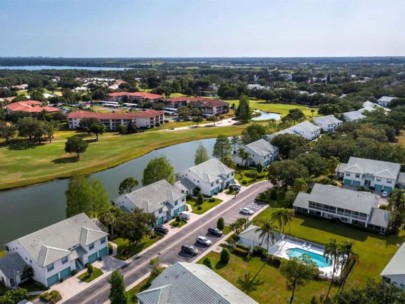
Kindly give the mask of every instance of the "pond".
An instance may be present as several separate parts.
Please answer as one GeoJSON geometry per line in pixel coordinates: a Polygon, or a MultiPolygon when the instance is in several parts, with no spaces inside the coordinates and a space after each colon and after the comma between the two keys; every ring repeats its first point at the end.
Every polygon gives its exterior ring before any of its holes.
{"type": "Polygon", "coordinates": [[[282,119],[281,118],[281,114],[275,113],[267,112],[256,110],[255,113],[260,113],[260,116],[254,117],[253,116],[252,121],[261,121],[273,119],[278,120],[282,119]]]}
{"type": "MultiPolygon", "coordinates": [[[[0,249],[7,242],[15,239],[64,219],[65,215],[66,202],[65,193],[68,184],[68,180],[64,179],[22,188],[13,189],[0,192],[0,249]]],[[[128,176],[133,176],[140,182],[142,178],[143,172],[149,161],[154,158],[163,155],[167,157],[174,168],[175,172],[181,171],[189,167],[194,165],[194,158],[195,152],[200,143],[206,148],[210,157],[212,156],[213,147],[215,143],[215,139],[206,139],[179,144],[153,151],[140,157],[112,168],[92,174],[91,177],[99,179],[106,189],[111,200],[118,196],[118,188],[121,181],[128,176]]]]}

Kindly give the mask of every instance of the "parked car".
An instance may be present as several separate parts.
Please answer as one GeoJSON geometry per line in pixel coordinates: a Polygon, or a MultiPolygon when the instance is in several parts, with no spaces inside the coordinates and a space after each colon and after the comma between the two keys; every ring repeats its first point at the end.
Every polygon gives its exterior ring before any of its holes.
{"type": "Polygon", "coordinates": [[[154,228],[155,233],[166,235],[169,231],[169,229],[167,227],[161,226],[159,227],[154,228]]]}
{"type": "Polygon", "coordinates": [[[186,221],[190,219],[191,215],[191,213],[187,211],[183,211],[179,213],[180,218],[186,221]]]}
{"type": "Polygon", "coordinates": [[[242,214],[247,215],[251,215],[255,212],[254,211],[247,207],[245,207],[241,209],[240,212],[242,214]]]}
{"type": "Polygon", "coordinates": [[[209,229],[208,227],[208,233],[213,235],[217,237],[221,237],[223,233],[220,229],[216,228],[214,228],[210,227],[209,229]]]}
{"type": "Polygon", "coordinates": [[[198,255],[199,251],[194,246],[187,244],[186,244],[181,247],[181,252],[188,255],[194,256],[198,255]]]}
{"type": "Polygon", "coordinates": [[[198,242],[196,243],[206,246],[210,246],[212,243],[212,241],[207,238],[203,236],[198,236],[196,241],[198,242]]]}
{"type": "Polygon", "coordinates": [[[381,196],[385,198],[388,197],[388,192],[387,191],[383,191],[381,195],[381,196]]]}

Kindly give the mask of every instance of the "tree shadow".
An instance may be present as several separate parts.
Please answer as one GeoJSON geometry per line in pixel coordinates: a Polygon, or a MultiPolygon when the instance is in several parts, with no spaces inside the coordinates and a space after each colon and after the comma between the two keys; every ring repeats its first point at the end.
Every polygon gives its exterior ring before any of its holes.
{"type": "Polygon", "coordinates": [[[8,146],[8,149],[11,150],[25,150],[35,148],[40,145],[43,145],[37,143],[25,140],[14,140],[8,143],[3,143],[2,146],[8,146]]]}
{"type": "Polygon", "coordinates": [[[218,261],[215,266],[215,270],[216,269],[218,270],[223,268],[227,266],[228,265],[227,263],[223,263],[220,261],[218,261]]]}
{"type": "Polygon", "coordinates": [[[99,141],[95,138],[91,138],[93,139],[85,139],[85,140],[88,144],[96,142],[97,142],[99,141]]]}
{"type": "Polygon", "coordinates": [[[71,157],[66,157],[58,158],[51,161],[55,164],[63,164],[74,163],[78,161],[79,159],[75,156],[69,156],[71,157]]]}

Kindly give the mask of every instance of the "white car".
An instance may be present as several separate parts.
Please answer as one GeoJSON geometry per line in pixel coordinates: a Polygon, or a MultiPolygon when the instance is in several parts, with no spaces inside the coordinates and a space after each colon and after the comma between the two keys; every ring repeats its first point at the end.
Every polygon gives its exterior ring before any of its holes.
{"type": "Polygon", "coordinates": [[[388,197],[388,192],[387,191],[383,191],[381,196],[385,198],[386,197],[388,197]]]}
{"type": "Polygon", "coordinates": [[[210,246],[212,243],[212,241],[207,238],[203,236],[198,236],[196,242],[197,240],[197,244],[198,243],[205,246],[210,246]]]}
{"type": "Polygon", "coordinates": [[[245,207],[241,209],[240,212],[242,214],[247,215],[251,215],[255,212],[247,207],[245,207]]]}

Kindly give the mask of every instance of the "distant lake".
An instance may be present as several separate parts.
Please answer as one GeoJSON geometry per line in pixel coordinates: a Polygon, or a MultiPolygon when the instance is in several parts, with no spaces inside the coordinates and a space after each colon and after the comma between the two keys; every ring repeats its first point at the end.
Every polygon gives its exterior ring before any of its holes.
{"type": "Polygon", "coordinates": [[[41,65],[39,66],[0,66],[0,69],[15,70],[40,71],[38,70],[59,70],[74,69],[81,70],[100,71],[113,71],[126,70],[130,68],[107,67],[94,67],[72,66],[53,66],[41,65]]]}

